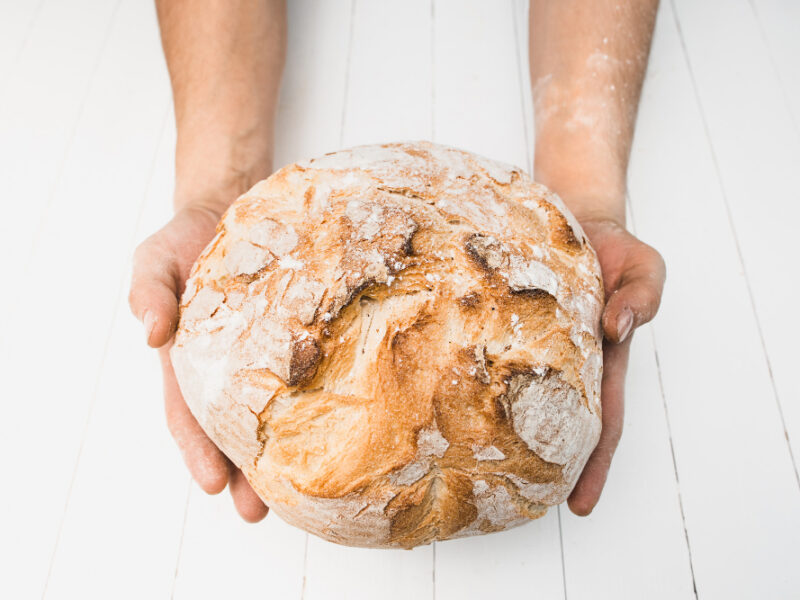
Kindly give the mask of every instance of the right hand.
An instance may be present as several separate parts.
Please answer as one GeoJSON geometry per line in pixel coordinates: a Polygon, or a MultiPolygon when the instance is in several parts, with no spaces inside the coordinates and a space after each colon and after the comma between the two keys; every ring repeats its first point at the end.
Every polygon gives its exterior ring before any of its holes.
{"type": "Polygon", "coordinates": [[[244,476],[205,434],[185,403],[176,379],[168,353],[178,322],[179,301],[194,262],[215,234],[215,229],[225,207],[190,204],[178,210],[165,226],[142,242],[135,251],[129,301],[132,312],[144,325],[148,345],[158,349],[162,368],[166,415],[168,427],[180,450],[192,477],[204,491],[210,494],[220,493],[228,484],[236,507],[243,519],[249,522],[258,522],[266,516],[268,509],[252,489],[244,476]]]}
{"type": "Polygon", "coordinates": [[[578,212],[577,217],[597,254],[601,267],[606,298],[602,321],[604,337],[603,350],[603,372],[601,386],[602,428],[599,441],[568,499],[568,505],[575,515],[585,516],[591,513],[600,497],[623,429],[625,380],[632,336],[635,329],[653,319],[659,307],[666,275],[664,260],[657,251],[627,231],[622,220],[611,217],[582,218],[578,212]]]}

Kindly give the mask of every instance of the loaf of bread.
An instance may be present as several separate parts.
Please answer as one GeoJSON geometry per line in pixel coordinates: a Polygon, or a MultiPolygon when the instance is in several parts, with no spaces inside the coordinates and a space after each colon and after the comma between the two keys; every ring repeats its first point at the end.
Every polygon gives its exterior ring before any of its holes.
{"type": "Polygon", "coordinates": [[[207,434],[243,472],[263,501],[285,521],[333,542],[356,546],[409,548],[434,541],[503,530],[542,516],[549,507],[565,500],[597,442],[601,425],[599,394],[602,366],[600,319],[604,294],[598,261],[581,228],[557,196],[516,168],[451,148],[422,142],[363,146],[286,166],[236,200],[221,219],[216,235],[194,265],[180,304],[180,323],[170,355],[186,402],[207,434]]]}

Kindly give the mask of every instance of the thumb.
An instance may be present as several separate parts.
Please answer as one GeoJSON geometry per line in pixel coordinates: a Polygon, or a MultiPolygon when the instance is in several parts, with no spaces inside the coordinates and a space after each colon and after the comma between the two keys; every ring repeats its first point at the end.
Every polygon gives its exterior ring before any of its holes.
{"type": "Polygon", "coordinates": [[[147,342],[151,347],[157,348],[162,346],[170,340],[177,325],[178,315],[178,268],[177,259],[171,251],[159,242],[156,234],[143,242],[134,253],[132,277],[128,300],[132,313],[143,323],[147,342]]]}
{"type": "Polygon", "coordinates": [[[665,278],[665,267],[662,257],[653,249],[648,247],[648,256],[627,269],[620,279],[617,289],[613,290],[606,304],[602,320],[605,337],[615,343],[622,343],[634,329],[651,320],[655,315],[659,307],[665,278]]]}

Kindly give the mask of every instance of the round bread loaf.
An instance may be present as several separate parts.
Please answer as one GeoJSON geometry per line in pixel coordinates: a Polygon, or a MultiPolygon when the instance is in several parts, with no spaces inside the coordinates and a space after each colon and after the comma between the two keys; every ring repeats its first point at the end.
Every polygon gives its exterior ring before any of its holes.
{"type": "Polygon", "coordinates": [[[207,434],[243,472],[263,501],[284,520],[330,541],[356,546],[408,548],[438,540],[503,530],[542,516],[549,506],[565,501],[598,440],[601,424],[599,394],[602,366],[600,319],[604,293],[598,261],[581,228],[557,196],[515,168],[455,149],[422,142],[357,147],[286,166],[236,200],[222,218],[214,238],[195,263],[180,304],[180,323],[170,356],[185,400],[207,434]]]}

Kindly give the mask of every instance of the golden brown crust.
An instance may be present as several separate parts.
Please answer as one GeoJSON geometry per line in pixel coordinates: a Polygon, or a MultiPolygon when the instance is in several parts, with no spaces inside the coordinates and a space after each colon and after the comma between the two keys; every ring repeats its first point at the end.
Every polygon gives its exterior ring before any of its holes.
{"type": "Polygon", "coordinates": [[[603,295],[598,263],[579,226],[555,196],[514,168],[447,147],[422,142],[360,147],[285,167],[241,197],[225,214],[214,239],[195,264],[181,303],[181,321],[171,355],[187,403],[209,435],[246,475],[265,503],[286,520],[334,542],[373,547],[409,547],[437,540],[502,530],[535,518],[566,498],[597,440],[600,427],[599,385],[602,367],[599,322],[603,295]]]}

